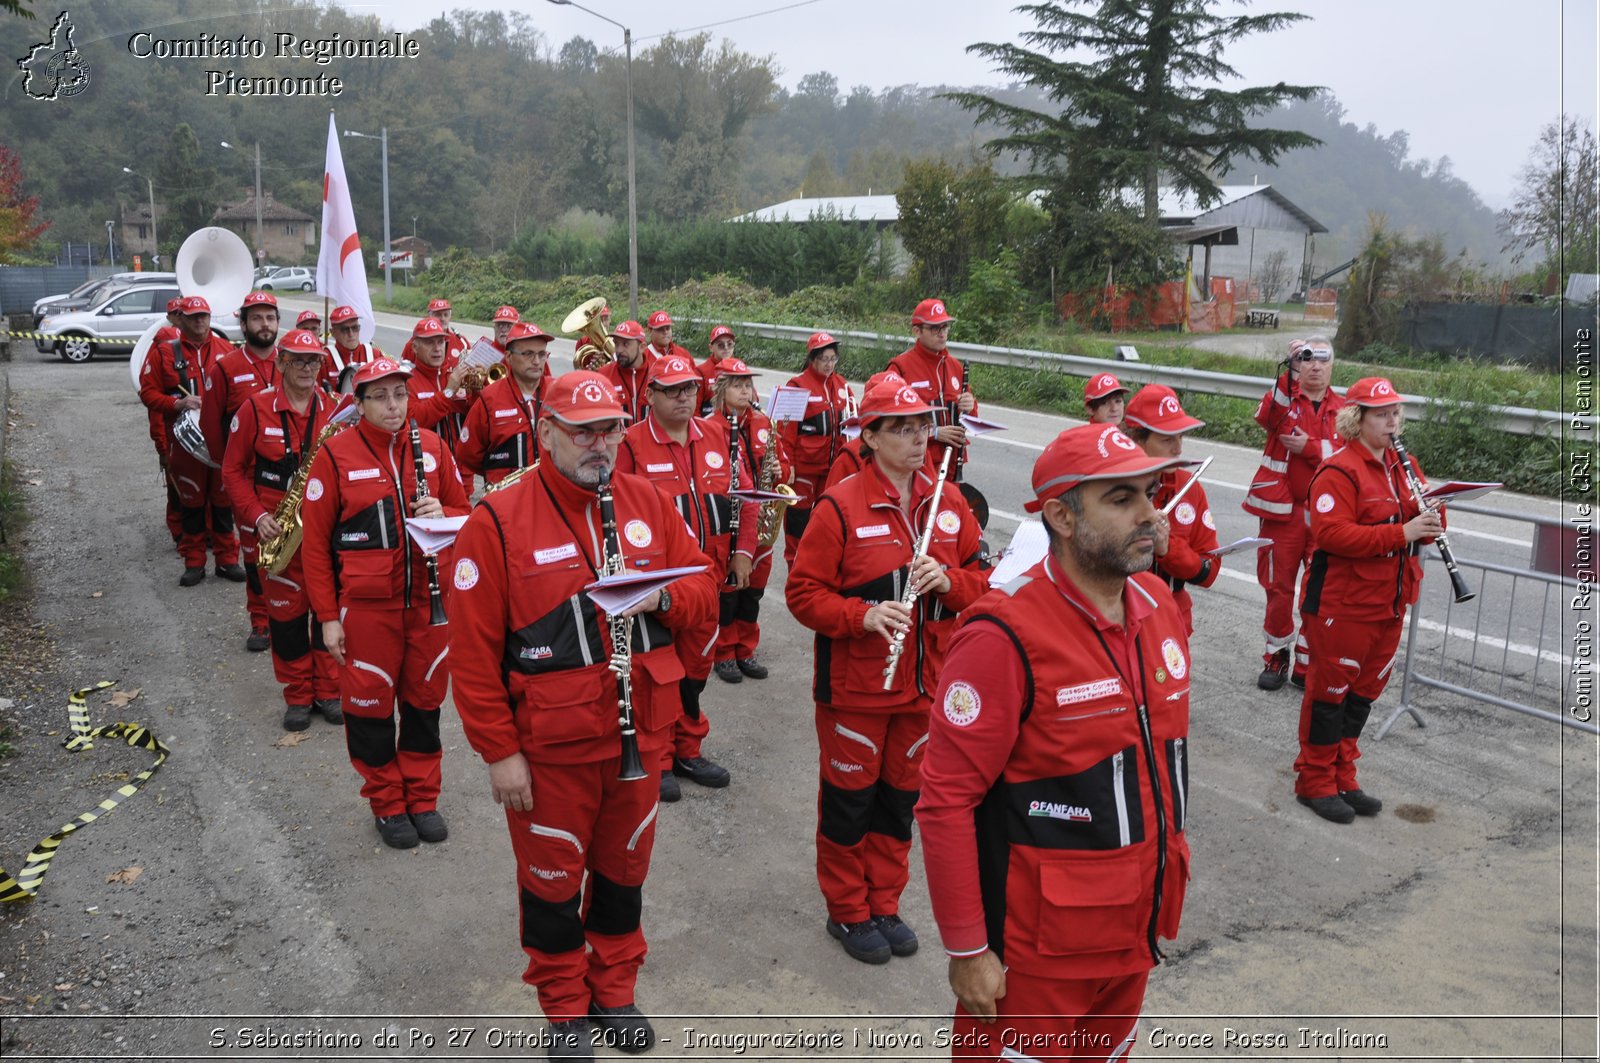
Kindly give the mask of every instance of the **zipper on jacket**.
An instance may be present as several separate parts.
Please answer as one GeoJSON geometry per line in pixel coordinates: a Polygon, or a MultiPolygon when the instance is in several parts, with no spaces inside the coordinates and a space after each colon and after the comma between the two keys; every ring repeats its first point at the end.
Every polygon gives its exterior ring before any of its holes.
{"type": "Polygon", "coordinates": [[[1124,848],[1131,845],[1131,835],[1124,782],[1124,753],[1119,750],[1112,757],[1113,794],[1118,820],[1119,846],[1124,848]]]}
{"type": "Polygon", "coordinates": [[[1117,714],[1127,711],[1127,706],[1119,706],[1087,713],[1065,716],[1056,716],[1056,720],[1062,722],[1071,722],[1117,714]]]}
{"type": "MultiPolygon", "coordinates": [[[[1159,769],[1157,762],[1147,706],[1140,703],[1136,709],[1147,765],[1150,775],[1157,822],[1157,858],[1152,909],[1148,927],[1148,943],[1154,963],[1159,964],[1164,957],[1157,942],[1157,928],[1162,901],[1166,853],[1167,822],[1163,803],[1159,769]]],[[[1142,671],[1142,651],[1139,664],[1142,671]]]]}

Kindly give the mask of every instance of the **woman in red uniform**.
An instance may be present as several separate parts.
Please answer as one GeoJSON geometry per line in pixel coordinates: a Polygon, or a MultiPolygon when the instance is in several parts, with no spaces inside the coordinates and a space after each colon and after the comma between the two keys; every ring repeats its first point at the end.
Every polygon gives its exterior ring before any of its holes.
{"type": "Polygon", "coordinates": [[[957,486],[947,482],[938,496],[923,461],[933,429],[933,409],[903,382],[882,384],[867,393],[861,413],[862,437],[873,456],[862,470],[826,492],[816,505],[787,582],[787,602],[797,621],[816,632],[814,692],[821,770],[816,874],[828,908],[827,930],[855,960],[876,964],[917,951],[917,936],[898,916],[900,896],[908,880],[912,813],[920,788],[920,763],[931,696],[956,614],[983,594],[987,587],[979,563],[980,530],[957,486]],[[916,557],[916,548],[934,506],[938,510],[927,552],[916,557]],[[886,686],[891,641],[902,632],[905,645],[886,686]],[[902,602],[908,578],[919,595],[910,609],[902,602]]]}
{"type": "MultiPolygon", "coordinates": [[[[1402,398],[1385,378],[1363,378],[1349,388],[1334,426],[1346,445],[1321,463],[1308,492],[1313,551],[1301,603],[1302,621],[1311,656],[1299,727],[1300,751],[1295,763],[1297,800],[1328,820],[1341,823],[1380,812],[1383,803],[1360,789],[1354,764],[1361,755],[1357,741],[1373,704],[1385,687],[1397,648],[1406,607],[1416,601],[1422,571],[1414,550],[1444,530],[1441,515],[1419,509],[1391,441],[1402,425],[1402,398]]],[[[1422,472],[1413,459],[1412,466],[1419,480],[1422,472]]]]}
{"type": "Polygon", "coordinates": [[[795,489],[801,500],[786,509],[784,524],[786,563],[792,568],[796,551],[805,531],[813,506],[831,467],[844,445],[842,426],[851,398],[849,383],[835,372],[841,343],[826,332],[816,332],[808,339],[805,369],[801,374],[788,381],[788,386],[805,388],[810,394],[804,419],[784,423],[782,435],[785,448],[794,464],[795,489]]]}
{"type": "MultiPolygon", "coordinates": [[[[1168,531],[1166,550],[1157,554],[1154,570],[1171,588],[1184,619],[1186,634],[1193,635],[1192,600],[1185,584],[1210,587],[1220,572],[1221,560],[1212,554],[1218,547],[1215,523],[1203,485],[1197,482],[1189,487],[1166,520],[1168,531]]],[[[1125,432],[1153,458],[1176,458],[1182,455],[1182,435],[1205,424],[1186,413],[1173,390],[1163,385],[1150,384],[1143,387],[1126,406],[1125,432]]],[[[1193,474],[1175,468],[1161,472],[1153,505],[1160,514],[1193,474]]]]}

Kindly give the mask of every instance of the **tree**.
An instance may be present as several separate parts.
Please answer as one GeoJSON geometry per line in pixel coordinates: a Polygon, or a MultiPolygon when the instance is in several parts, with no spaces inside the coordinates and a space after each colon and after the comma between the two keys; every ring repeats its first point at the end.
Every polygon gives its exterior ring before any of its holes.
{"type": "Polygon", "coordinates": [[[216,171],[199,165],[200,149],[198,139],[187,122],[176,126],[169,136],[162,156],[160,185],[171,190],[167,210],[176,224],[175,234],[180,240],[189,234],[210,225],[217,206],[217,197],[215,193],[216,171]]]}
{"type": "Polygon", "coordinates": [[[580,36],[574,36],[563,44],[558,54],[557,65],[565,74],[592,74],[596,69],[598,53],[596,45],[590,39],[580,36]]]}
{"type": "Polygon", "coordinates": [[[819,148],[810,158],[802,183],[801,195],[810,198],[827,197],[839,194],[840,184],[827,153],[819,148]]]}
{"type": "Polygon", "coordinates": [[[1010,196],[993,170],[988,164],[959,172],[940,159],[908,162],[896,197],[899,214],[897,229],[905,248],[915,262],[917,277],[925,290],[949,295],[967,280],[971,260],[991,257],[998,252],[1010,196]]]}
{"type": "Polygon", "coordinates": [[[22,187],[25,179],[20,158],[6,145],[0,144],[0,263],[11,261],[18,253],[27,251],[49,226],[49,222],[34,222],[39,201],[37,196],[25,196],[22,187]]]}
{"type": "Polygon", "coordinates": [[[1500,213],[1499,231],[1506,242],[1501,250],[1513,252],[1518,261],[1537,249],[1547,270],[1560,272],[1563,285],[1569,272],[1594,271],[1600,248],[1600,191],[1597,187],[1597,144],[1592,130],[1575,119],[1564,115],[1544,127],[1529,154],[1512,206],[1500,213]]]}
{"type": "Polygon", "coordinates": [[[1227,174],[1238,159],[1256,158],[1268,163],[1290,150],[1319,143],[1304,133],[1247,127],[1246,120],[1288,99],[1308,99],[1318,88],[1284,84],[1228,90],[1220,84],[1239,75],[1222,57],[1224,46],[1256,33],[1276,30],[1307,17],[1295,13],[1213,16],[1210,0],[1067,0],[1021,6],[1039,25],[1022,36],[1037,52],[1015,44],[979,43],[967,48],[993,61],[1002,72],[1041,91],[1062,109],[1056,115],[971,91],[950,95],[985,121],[996,121],[1011,132],[987,143],[990,153],[1014,153],[1030,159],[1039,175],[1083,202],[1104,201],[1124,185],[1142,187],[1144,217],[1157,218],[1157,189],[1161,176],[1207,205],[1220,197],[1216,176],[1227,174]],[[1056,53],[1096,52],[1101,58],[1086,62],[1056,59],[1056,53]]]}

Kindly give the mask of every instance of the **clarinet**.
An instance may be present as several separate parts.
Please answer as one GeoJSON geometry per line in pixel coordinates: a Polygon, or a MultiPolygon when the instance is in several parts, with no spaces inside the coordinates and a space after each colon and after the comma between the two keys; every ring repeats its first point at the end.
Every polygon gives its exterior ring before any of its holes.
{"type": "MultiPolygon", "coordinates": [[[[729,521],[730,536],[729,551],[729,569],[736,551],[741,522],[741,504],[737,498],[732,497],[732,492],[739,490],[740,484],[739,418],[736,413],[731,416],[730,435],[730,490],[731,513],[729,521]]],[[[731,583],[733,579],[731,571],[726,582],[731,583]]]]}
{"type": "MultiPolygon", "coordinates": [[[[968,381],[969,367],[967,363],[962,363],[960,387],[956,398],[950,407],[950,420],[953,425],[961,425],[960,396],[969,392],[968,381]]],[[[961,452],[957,459],[953,479],[957,483],[962,483],[964,466],[967,462],[966,447],[960,447],[961,452]]]]}
{"type": "MultiPolygon", "coordinates": [[[[908,566],[906,589],[900,600],[909,609],[914,607],[918,596],[910,572],[917,558],[926,554],[930,546],[944,486],[950,470],[954,448],[947,448],[941,462],[939,477],[932,495],[927,520],[914,552],[912,566],[908,566]]],[[[898,629],[891,639],[886,665],[883,671],[883,691],[891,690],[900,658],[905,648],[906,632],[898,629]]]]}
{"type": "MultiPolygon", "coordinates": [[[[618,779],[622,781],[637,781],[647,777],[642,767],[634,718],[631,672],[631,649],[633,617],[610,615],[608,620],[611,649],[609,667],[616,675],[620,745],[620,767],[618,779]]],[[[605,554],[601,570],[601,575],[618,575],[624,571],[624,561],[621,553],[611,489],[611,474],[609,470],[601,473],[597,488],[603,530],[605,554]]]]}
{"type": "MultiPolygon", "coordinates": [[[[430,626],[443,626],[448,622],[443,604],[436,555],[425,555],[429,585],[430,607],[430,626]]],[[[429,497],[419,426],[416,419],[410,419],[410,442],[413,456],[417,491],[414,500],[414,504],[429,497]]]]}
{"type": "MultiPolygon", "coordinates": [[[[1458,604],[1470,601],[1476,593],[1470,589],[1459,570],[1446,534],[1442,530],[1433,540],[1445,564],[1452,584],[1454,601],[1458,604]]],[[[1435,512],[1435,506],[1424,497],[1423,487],[1411,464],[1409,455],[1397,432],[1390,441],[1395,451],[1417,504],[1422,511],[1435,512]]]]}

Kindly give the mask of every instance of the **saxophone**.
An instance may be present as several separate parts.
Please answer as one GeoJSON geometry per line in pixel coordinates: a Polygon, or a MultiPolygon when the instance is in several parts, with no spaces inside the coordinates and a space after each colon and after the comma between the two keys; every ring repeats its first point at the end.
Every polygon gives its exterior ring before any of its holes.
{"type": "Polygon", "coordinates": [[[301,542],[303,529],[300,519],[300,511],[312,462],[321,446],[332,436],[346,427],[348,423],[330,422],[321,431],[301,460],[273,514],[281,529],[278,535],[260,542],[258,550],[258,568],[278,576],[289,566],[301,542]]]}
{"type": "MultiPolygon", "coordinates": [[[[777,454],[778,444],[777,433],[772,431],[757,475],[756,486],[761,491],[776,491],[792,498],[798,497],[793,488],[786,483],[780,483],[781,471],[781,462],[777,454]]],[[[758,542],[764,546],[774,545],[786,509],[791,502],[761,502],[758,524],[758,542]]]]}

